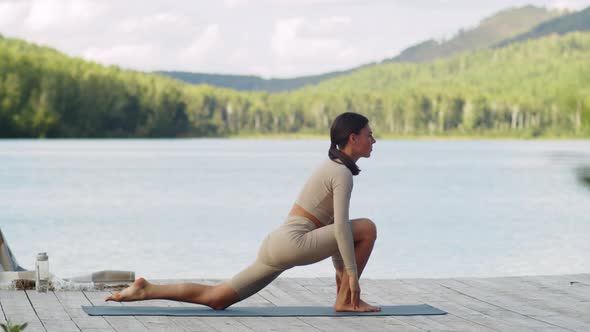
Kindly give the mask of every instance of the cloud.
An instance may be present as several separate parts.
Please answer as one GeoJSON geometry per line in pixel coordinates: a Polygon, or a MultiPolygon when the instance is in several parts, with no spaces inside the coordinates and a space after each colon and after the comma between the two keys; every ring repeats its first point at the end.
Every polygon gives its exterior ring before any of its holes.
{"type": "Polygon", "coordinates": [[[51,27],[85,23],[91,18],[99,16],[105,8],[105,5],[100,3],[89,0],[33,0],[28,3],[29,13],[24,22],[26,27],[32,30],[43,30],[51,27]]]}
{"type": "Polygon", "coordinates": [[[202,59],[208,54],[209,54],[218,48],[218,46],[221,46],[221,37],[218,24],[209,24],[204,30],[201,35],[194,39],[190,45],[181,51],[181,56],[187,58],[192,58],[196,60],[202,59]]]}
{"type": "Polygon", "coordinates": [[[549,5],[550,8],[560,9],[561,10],[566,9],[570,9],[578,7],[574,2],[566,0],[558,0],[556,1],[552,1],[549,5]]]}
{"type": "Polygon", "coordinates": [[[329,34],[339,34],[343,28],[347,27],[351,24],[352,20],[349,16],[331,16],[333,17],[321,18],[316,24],[306,25],[305,30],[310,31],[311,33],[324,35],[329,34]]]}
{"type": "Polygon", "coordinates": [[[250,1],[251,0],[224,0],[223,2],[223,6],[228,9],[232,9],[247,5],[250,1]]]}
{"type": "Polygon", "coordinates": [[[126,64],[133,64],[145,67],[151,67],[150,64],[151,60],[159,54],[159,48],[151,44],[140,44],[118,45],[100,48],[101,47],[93,47],[86,49],[83,53],[83,57],[104,64],[117,64],[121,65],[126,64]]]}
{"type": "Polygon", "coordinates": [[[326,28],[326,20],[321,21],[315,25],[300,17],[298,18],[291,18],[278,20],[275,25],[275,29],[272,37],[271,44],[272,50],[276,56],[286,58],[307,57],[305,58],[328,56],[333,57],[348,56],[354,53],[354,50],[347,46],[339,39],[327,37],[318,37],[308,32],[325,32],[326,28]],[[301,33],[304,29],[308,31],[307,35],[301,33]]]}
{"type": "Polygon", "coordinates": [[[158,13],[158,14],[141,17],[130,17],[125,19],[118,24],[119,30],[126,32],[136,32],[140,30],[148,30],[156,28],[161,30],[163,26],[164,27],[178,26],[187,25],[189,21],[187,17],[178,15],[171,13],[158,13]]]}
{"type": "Polygon", "coordinates": [[[27,14],[28,8],[28,4],[24,2],[18,1],[9,1],[5,2],[0,2],[0,26],[7,26],[7,27],[20,22],[24,19],[27,14]]]}
{"type": "Polygon", "coordinates": [[[297,6],[325,5],[340,5],[361,4],[365,4],[370,1],[364,0],[266,0],[269,2],[276,5],[297,6]]]}

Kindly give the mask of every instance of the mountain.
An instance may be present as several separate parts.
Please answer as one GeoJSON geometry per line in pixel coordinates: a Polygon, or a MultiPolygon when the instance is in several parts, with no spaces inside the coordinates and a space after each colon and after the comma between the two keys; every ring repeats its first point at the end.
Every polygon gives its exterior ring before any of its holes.
{"type": "Polygon", "coordinates": [[[259,91],[276,92],[291,91],[307,85],[314,85],[329,79],[347,74],[358,68],[348,70],[331,72],[324,74],[281,79],[279,78],[266,79],[256,76],[212,74],[204,73],[195,73],[179,71],[158,71],[154,73],[168,76],[193,84],[206,84],[214,86],[229,88],[240,91],[259,91]]]}
{"type": "Polygon", "coordinates": [[[531,39],[539,38],[551,34],[563,34],[574,31],[590,31],[590,7],[589,7],[581,11],[564,15],[542,23],[530,30],[526,32],[500,42],[493,46],[498,47],[504,47],[513,43],[520,42],[531,39]]]}
{"type": "MultiPolygon", "coordinates": [[[[393,58],[384,60],[383,62],[428,62],[442,57],[446,57],[466,51],[470,51],[490,46],[508,38],[518,35],[532,28],[541,22],[555,18],[562,14],[561,12],[532,6],[522,7],[505,10],[485,19],[475,29],[460,30],[458,34],[448,41],[440,42],[431,39],[408,48],[393,58]]],[[[369,67],[375,64],[371,63],[346,70],[331,72],[317,75],[280,79],[264,79],[257,76],[225,75],[176,71],[158,71],[157,73],[169,76],[193,84],[205,84],[234,89],[240,91],[259,91],[276,92],[291,91],[309,85],[315,85],[326,80],[342,76],[362,68],[369,67]]]]}
{"type": "Polygon", "coordinates": [[[0,137],[189,137],[263,134],[326,134],[333,118],[344,111],[355,111],[367,115],[371,120],[373,130],[381,135],[462,135],[506,137],[590,137],[590,32],[575,31],[562,36],[556,34],[499,48],[488,48],[425,64],[405,63],[391,63],[375,65],[289,93],[242,92],[205,85],[191,85],[166,76],[121,69],[116,66],[104,66],[16,39],[0,37],[0,137]]]}
{"type": "Polygon", "coordinates": [[[507,39],[524,33],[541,23],[558,17],[564,13],[556,10],[550,10],[533,6],[525,6],[525,7],[506,9],[481,21],[478,26],[472,29],[465,30],[461,30],[451,39],[444,41],[437,41],[433,39],[427,40],[406,49],[396,56],[392,58],[384,60],[383,62],[402,62],[423,63],[450,56],[467,51],[471,51],[488,47],[507,39]]]}

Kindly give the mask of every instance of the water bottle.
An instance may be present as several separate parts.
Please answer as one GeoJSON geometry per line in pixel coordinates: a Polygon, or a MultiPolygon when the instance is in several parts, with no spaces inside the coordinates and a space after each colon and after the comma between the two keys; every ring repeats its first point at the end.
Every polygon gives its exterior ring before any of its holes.
{"type": "Polygon", "coordinates": [[[49,267],[48,256],[46,252],[40,252],[37,256],[35,267],[36,271],[36,291],[44,293],[47,292],[49,284],[49,267]]]}

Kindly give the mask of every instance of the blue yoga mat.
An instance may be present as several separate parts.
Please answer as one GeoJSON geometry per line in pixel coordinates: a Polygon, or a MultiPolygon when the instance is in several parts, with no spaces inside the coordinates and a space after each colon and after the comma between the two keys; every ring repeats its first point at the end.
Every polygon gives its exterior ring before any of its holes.
{"type": "Polygon", "coordinates": [[[332,307],[310,306],[260,306],[256,307],[250,306],[240,306],[230,307],[225,310],[215,310],[205,307],[167,307],[145,306],[82,306],[82,308],[88,315],[95,316],[211,316],[260,317],[325,316],[400,316],[423,315],[443,315],[447,313],[438,309],[426,304],[418,305],[381,306],[381,312],[375,312],[360,313],[354,312],[335,312],[332,307]]]}

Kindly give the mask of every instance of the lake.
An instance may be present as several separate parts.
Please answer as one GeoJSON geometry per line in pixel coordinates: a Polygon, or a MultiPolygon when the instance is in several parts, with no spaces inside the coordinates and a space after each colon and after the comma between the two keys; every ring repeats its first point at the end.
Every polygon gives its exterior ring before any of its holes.
{"type": "MultiPolygon", "coordinates": [[[[70,277],[101,270],[130,270],[148,278],[229,278],[254,260],[260,243],[267,233],[282,223],[305,181],[315,167],[327,158],[328,140],[254,139],[202,139],[110,140],[0,140],[0,226],[22,267],[33,269],[36,252],[48,251],[51,272],[60,277],[70,277]]],[[[371,158],[358,160],[362,171],[354,180],[350,218],[369,217],[378,225],[378,240],[363,276],[371,278],[447,277],[582,273],[590,273],[590,188],[583,186],[574,173],[576,167],[590,164],[590,144],[586,141],[537,141],[495,140],[453,141],[421,140],[380,140],[376,144],[371,158]]],[[[334,275],[330,259],[313,265],[291,269],[282,275],[288,277],[326,277],[334,275]]]]}

